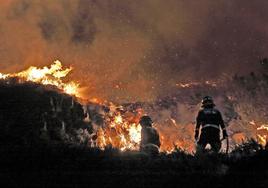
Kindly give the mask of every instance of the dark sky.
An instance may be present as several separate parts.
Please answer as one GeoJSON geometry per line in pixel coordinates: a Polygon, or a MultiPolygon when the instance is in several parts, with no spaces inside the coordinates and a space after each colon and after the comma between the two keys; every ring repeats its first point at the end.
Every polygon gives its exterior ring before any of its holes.
{"type": "Polygon", "coordinates": [[[150,100],[160,96],[174,92],[176,83],[183,82],[205,80],[216,80],[224,76],[231,76],[236,73],[242,74],[259,69],[259,59],[268,55],[268,0],[262,0],[176,0],[41,0],[0,0],[0,72],[8,72],[19,71],[31,65],[43,66],[50,64],[53,60],[58,59],[66,65],[71,65],[75,68],[71,77],[81,82],[87,89],[88,96],[92,96],[122,101],[150,100]]]}

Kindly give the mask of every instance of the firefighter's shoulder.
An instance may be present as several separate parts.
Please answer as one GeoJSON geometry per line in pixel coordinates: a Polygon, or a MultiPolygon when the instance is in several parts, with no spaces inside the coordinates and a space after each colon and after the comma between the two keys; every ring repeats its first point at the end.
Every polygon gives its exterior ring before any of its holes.
{"type": "Polygon", "coordinates": [[[205,114],[203,109],[199,110],[199,111],[196,117],[197,121],[199,121],[205,117],[205,114]]]}
{"type": "Polygon", "coordinates": [[[198,114],[203,113],[204,113],[204,109],[200,109],[198,113],[198,114]]]}
{"type": "Polygon", "coordinates": [[[198,115],[203,115],[205,111],[203,110],[205,109],[200,109],[198,113],[198,115]]]}
{"type": "Polygon", "coordinates": [[[219,110],[218,110],[215,108],[205,108],[207,109],[203,109],[200,113],[200,115],[204,114],[207,115],[211,115],[209,114],[215,115],[220,113],[219,110]]]}
{"type": "Polygon", "coordinates": [[[146,127],[145,130],[150,133],[153,134],[157,133],[157,130],[153,127],[146,127]]]}
{"type": "Polygon", "coordinates": [[[217,108],[213,108],[213,113],[217,114],[221,114],[221,113],[217,108]]]}

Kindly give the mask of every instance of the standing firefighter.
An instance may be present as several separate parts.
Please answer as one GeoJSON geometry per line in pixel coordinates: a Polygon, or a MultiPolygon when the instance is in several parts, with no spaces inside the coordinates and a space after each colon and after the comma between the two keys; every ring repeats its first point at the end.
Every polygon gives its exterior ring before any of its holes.
{"type": "Polygon", "coordinates": [[[228,140],[228,137],[223,120],[221,114],[215,107],[212,97],[208,96],[207,96],[203,98],[202,103],[202,107],[203,109],[199,111],[197,118],[197,120],[195,132],[195,138],[196,142],[198,139],[197,146],[197,152],[200,151],[204,151],[207,144],[210,144],[211,147],[214,152],[218,153],[221,147],[220,132],[220,127],[223,135],[223,139],[227,138],[228,140]],[[201,134],[199,139],[198,141],[200,125],[201,127],[201,134]]]}
{"type": "Polygon", "coordinates": [[[142,116],[139,122],[142,128],[141,132],[141,136],[140,151],[142,151],[149,154],[158,154],[159,152],[160,142],[159,135],[155,128],[152,127],[152,119],[148,116],[142,116]]]}

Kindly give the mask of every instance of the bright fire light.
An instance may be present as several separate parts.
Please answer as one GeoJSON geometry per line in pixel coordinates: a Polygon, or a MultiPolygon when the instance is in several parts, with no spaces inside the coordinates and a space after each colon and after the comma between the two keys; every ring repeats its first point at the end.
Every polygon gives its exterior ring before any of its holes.
{"type": "MultiPolygon", "coordinates": [[[[108,146],[112,146],[113,148],[117,148],[121,150],[121,151],[130,150],[138,150],[140,145],[141,137],[141,126],[137,123],[133,123],[128,120],[130,119],[125,118],[120,114],[114,115],[114,119],[113,117],[109,123],[108,121],[105,127],[106,128],[99,128],[97,132],[98,137],[97,140],[97,146],[102,149],[103,149],[108,146]]],[[[138,116],[134,122],[138,122],[139,117],[138,116]]]]}
{"type": "Polygon", "coordinates": [[[32,66],[25,70],[18,73],[6,74],[4,74],[0,73],[0,79],[6,79],[14,77],[18,78],[22,81],[29,81],[42,84],[45,85],[51,85],[55,86],[66,93],[72,95],[79,96],[79,91],[78,93],[79,85],[80,84],[73,82],[69,82],[65,83],[62,79],[62,78],[66,77],[69,72],[73,69],[72,67],[64,69],[60,61],[56,60],[55,62],[48,67],[39,68],[32,66]]]}
{"type": "Polygon", "coordinates": [[[268,136],[267,138],[268,132],[268,125],[265,124],[261,125],[261,126],[257,128],[258,133],[257,136],[259,142],[262,146],[266,146],[266,145],[268,141],[268,136]]]}

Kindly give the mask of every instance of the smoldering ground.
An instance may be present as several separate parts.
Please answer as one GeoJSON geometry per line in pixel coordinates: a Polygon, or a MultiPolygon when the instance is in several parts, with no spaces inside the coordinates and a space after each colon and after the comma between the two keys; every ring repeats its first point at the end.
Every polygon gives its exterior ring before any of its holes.
{"type": "Polygon", "coordinates": [[[47,65],[55,59],[60,59],[65,65],[71,65],[75,68],[71,79],[76,79],[87,88],[86,96],[91,97],[97,97],[117,101],[148,101],[175,91],[175,83],[201,80],[217,80],[223,75],[241,74],[260,70],[258,60],[266,55],[268,47],[267,22],[268,14],[266,10],[268,2],[264,0],[251,1],[247,0],[225,1],[224,0],[180,1],[170,0],[166,1],[156,0],[135,1],[127,0],[36,0],[0,0],[0,66],[1,72],[8,72],[19,71],[32,65],[39,66],[47,65]]]}

